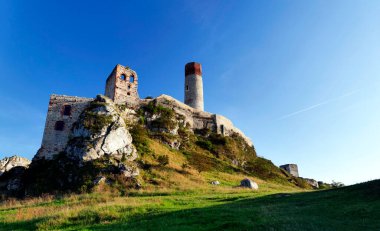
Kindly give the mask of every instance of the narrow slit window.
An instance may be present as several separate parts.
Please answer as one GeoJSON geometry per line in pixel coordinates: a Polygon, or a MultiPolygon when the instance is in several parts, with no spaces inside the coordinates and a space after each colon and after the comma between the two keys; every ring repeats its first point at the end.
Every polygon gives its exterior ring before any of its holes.
{"type": "Polygon", "coordinates": [[[189,88],[188,85],[186,85],[186,89],[188,92],[189,88]]]}
{"type": "Polygon", "coordinates": [[[55,126],[55,130],[59,131],[63,131],[64,129],[64,121],[56,121],[55,126]]]}

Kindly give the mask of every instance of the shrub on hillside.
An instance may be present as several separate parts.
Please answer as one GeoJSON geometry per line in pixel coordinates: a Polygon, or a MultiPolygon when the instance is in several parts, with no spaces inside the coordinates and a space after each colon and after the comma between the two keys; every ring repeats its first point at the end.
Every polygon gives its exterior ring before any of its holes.
{"type": "Polygon", "coordinates": [[[212,150],[213,152],[213,143],[212,145],[211,141],[207,140],[199,140],[195,142],[197,143],[196,144],[200,147],[211,152],[212,150]]]}
{"type": "Polygon", "coordinates": [[[340,182],[337,182],[333,180],[331,184],[332,188],[338,188],[346,186],[342,183],[340,182]]]}
{"type": "Polygon", "coordinates": [[[244,169],[253,174],[254,175],[266,180],[275,179],[283,175],[280,169],[274,165],[271,161],[261,157],[257,157],[253,160],[249,161],[244,165],[244,169]]]}
{"type": "Polygon", "coordinates": [[[156,105],[155,102],[151,101],[153,102],[149,102],[149,104],[142,107],[140,109],[137,113],[141,116],[145,116],[145,113],[147,113],[151,115],[151,116],[155,115],[158,117],[152,121],[151,120],[150,126],[155,129],[166,129],[170,130],[174,129],[177,125],[176,121],[174,120],[175,118],[175,113],[173,109],[167,108],[160,105],[156,105]]]}
{"type": "Polygon", "coordinates": [[[160,166],[165,166],[169,164],[169,156],[167,155],[162,155],[158,156],[157,160],[160,166]]]}
{"type": "Polygon", "coordinates": [[[301,178],[297,177],[294,178],[297,186],[301,188],[309,188],[311,187],[307,181],[301,178]]]}
{"type": "Polygon", "coordinates": [[[152,154],[152,150],[149,149],[148,134],[146,128],[139,124],[136,124],[131,130],[130,128],[130,132],[132,136],[132,141],[137,150],[137,151],[140,156],[142,156],[146,154],[152,154]]]}

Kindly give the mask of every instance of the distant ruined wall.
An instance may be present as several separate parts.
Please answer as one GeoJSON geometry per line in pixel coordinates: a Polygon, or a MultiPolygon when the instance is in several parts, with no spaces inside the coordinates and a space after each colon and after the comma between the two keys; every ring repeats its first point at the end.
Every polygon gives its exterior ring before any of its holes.
{"type": "MultiPolygon", "coordinates": [[[[211,130],[219,134],[229,136],[234,133],[238,133],[250,146],[254,146],[252,142],[242,131],[235,127],[231,121],[227,118],[223,116],[210,113],[204,111],[200,111],[189,106],[179,101],[172,97],[165,95],[161,95],[155,99],[159,105],[170,108],[174,108],[175,112],[184,116],[186,121],[190,124],[190,128],[194,129],[202,129],[206,128],[211,130]]],[[[146,104],[153,100],[142,100],[146,104]]]]}
{"type": "Polygon", "coordinates": [[[284,164],[286,165],[281,165],[280,168],[283,169],[293,176],[298,177],[299,177],[298,166],[295,164],[284,164]]]}
{"type": "Polygon", "coordinates": [[[89,102],[93,100],[92,98],[86,98],[53,94],[50,98],[47,116],[46,119],[44,133],[42,142],[41,147],[35,157],[38,159],[43,158],[48,159],[52,159],[54,155],[60,152],[64,151],[70,134],[73,123],[77,121],[80,115],[84,109],[88,106],[89,102]]]}
{"type": "Polygon", "coordinates": [[[235,133],[239,134],[242,138],[244,138],[247,143],[251,146],[253,146],[253,144],[251,140],[239,129],[233,125],[232,121],[225,117],[220,115],[215,115],[217,114],[214,115],[215,119],[215,124],[217,131],[218,134],[229,136],[235,133]]]}

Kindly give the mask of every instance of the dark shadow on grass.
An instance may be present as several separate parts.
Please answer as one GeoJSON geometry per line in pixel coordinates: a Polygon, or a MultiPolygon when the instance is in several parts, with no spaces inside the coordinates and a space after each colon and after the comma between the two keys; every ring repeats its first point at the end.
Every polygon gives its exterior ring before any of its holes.
{"type": "MultiPolygon", "coordinates": [[[[167,231],[174,230],[312,230],[342,230],[346,231],[367,230],[380,230],[380,180],[338,189],[290,194],[277,194],[265,196],[258,198],[239,198],[235,200],[215,201],[220,204],[208,207],[168,211],[164,209],[149,209],[142,214],[134,215],[128,215],[129,211],[120,211],[126,215],[121,219],[99,217],[96,211],[89,214],[87,218],[90,223],[84,224],[80,216],[71,218],[71,223],[56,228],[61,230],[66,229],[74,230],[78,229],[101,230],[163,230],[167,231]]],[[[1,230],[21,230],[34,229],[39,220],[6,224],[1,224],[1,230]]]]}
{"type": "Polygon", "coordinates": [[[36,230],[37,228],[37,224],[45,219],[33,219],[31,220],[25,221],[21,221],[9,223],[6,223],[0,222],[0,230],[13,230],[11,231],[18,230],[36,230]]]}
{"type": "Polygon", "coordinates": [[[231,200],[227,203],[203,208],[199,208],[175,211],[158,214],[149,214],[134,216],[123,222],[117,222],[107,225],[99,225],[88,227],[92,230],[346,230],[380,230],[380,180],[338,189],[290,194],[276,194],[253,199],[245,199],[231,200]]]}

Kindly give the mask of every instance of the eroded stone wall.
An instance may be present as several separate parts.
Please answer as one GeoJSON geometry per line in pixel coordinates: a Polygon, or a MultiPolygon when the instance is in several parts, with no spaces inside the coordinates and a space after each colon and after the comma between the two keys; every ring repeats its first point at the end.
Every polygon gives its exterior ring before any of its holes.
{"type": "Polygon", "coordinates": [[[125,67],[119,64],[118,63],[114,69],[107,79],[106,86],[105,95],[111,99],[117,104],[125,104],[132,107],[136,105],[138,102],[139,97],[138,92],[138,78],[137,73],[128,67],[125,67]]]}
{"type": "Polygon", "coordinates": [[[292,175],[292,176],[299,177],[298,168],[299,167],[295,164],[284,164],[286,165],[281,165],[280,168],[283,169],[292,175]]]}
{"type": "Polygon", "coordinates": [[[72,126],[78,119],[83,110],[88,106],[89,102],[93,100],[92,98],[86,98],[53,94],[50,97],[49,105],[45,125],[44,133],[42,142],[41,147],[38,152],[35,158],[40,159],[38,158],[52,159],[54,155],[60,152],[64,151],[65,148],[70,135],[72,126]]]}
{"type": "MultiPolygon", "coordinates": [[[[232,135],[233,133],[237,133],[244,138],[247,143],[251,146],[253,146],[252,142],[242,131],[235,127],[231,121],[226,117],[195,109],[177,100],[172,97],[165,95],[161,95],[155,99],[157,103],[165,107],[172,108],[176,111],[175,112],[184,116],[187,123],[189,123],[191,129],[202,129],[207,128],[220,134],[228,136],[232,135]]],[[[152,100],[142,100],[141,102],[147,104],[152,100]]]]}
{"type": "Polygon", "coordinates": [[[254,146],[252,142],[241,130],[234,126],[234,125],[232,122],[232,121],[225,117],[220,115],[214,114],[214,117],[216,129],[218,134],[229,136],[235,133],[239,134],[250,146],[254,146]]]}

